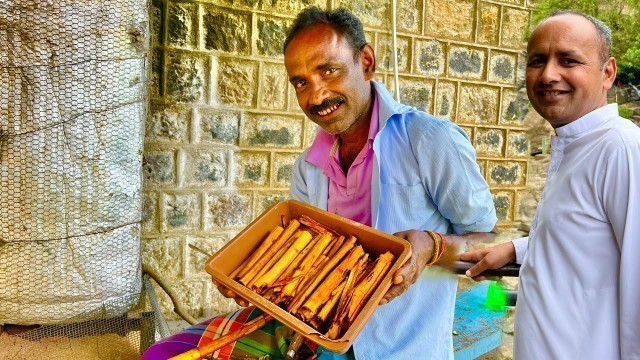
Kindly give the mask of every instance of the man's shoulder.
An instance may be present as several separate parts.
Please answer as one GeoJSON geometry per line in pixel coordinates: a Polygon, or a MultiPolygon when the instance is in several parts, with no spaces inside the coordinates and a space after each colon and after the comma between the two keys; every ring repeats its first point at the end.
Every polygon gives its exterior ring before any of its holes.
{"type": "Polygon", "coordinates": [[[611,120],[602,135],[603,140],[614,149],[617,149],[629,147],[636,147],[640,146],[640,128],[631,121],[622,117],[618,117],[611,120]]]}
{"type": "Polygon", "coordinates": [[[395,114],[400,118],[411,133],[418,134],[422,133],[427,134],[441,135],[447,132],[454,131],[462,131],[457,125],[449,120],[437,117],[420,110],[414,108],[413,110],[402,114],[395,114]],[[416,131],[415,133],[411,131],[416,131]]]}

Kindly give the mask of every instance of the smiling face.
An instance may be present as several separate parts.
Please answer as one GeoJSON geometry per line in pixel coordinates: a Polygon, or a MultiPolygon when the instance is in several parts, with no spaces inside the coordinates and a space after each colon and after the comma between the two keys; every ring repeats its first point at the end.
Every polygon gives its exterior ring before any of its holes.
{"type": "Polygon", "coordinates": [[[569,123],[606,104],[606,92],[612,85],[615,78],[616,68],[615,59],[611,58],[603,65],[601,64],[597,31],[590,21],[580,16],[566,14],[552,17],[544,21],[533,33],[529,42],[526,72],[526,82],[527,94],[534,109],[555,128],[569,123]]]}
{"type": "Polygon", "coordinates": [[[372,99],[370,81],[373,76],[375,60],[373,50],[369,45],[365,45],[354,59],[354,50],[345,38],[336,33],[328,24],[318,24],[302,31],[289,42],[285,51],[285,66],[291,83],[294,87],[299,105],[307,116],[326,131],[335,135],[351,131],[359,124],[368,123],[372,99]]]}

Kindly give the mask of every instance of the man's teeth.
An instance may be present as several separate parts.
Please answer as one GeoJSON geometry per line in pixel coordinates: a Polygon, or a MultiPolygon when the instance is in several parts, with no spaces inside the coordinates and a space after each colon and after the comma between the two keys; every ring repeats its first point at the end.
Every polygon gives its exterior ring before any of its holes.
{"type": "Polygon", "coordinates": [[[563,91],[542,91],[542,94],[545,95],[551,95],[553,96],[563,94],[567,92],[563,91]]]}
{"type": "Polygon", "coordinates": [[[339,106],[339,104],[337,104],[325,110],[319,111],[318,113],[323,116],[325,116],[331,113],[336,110],[339,106]]]}

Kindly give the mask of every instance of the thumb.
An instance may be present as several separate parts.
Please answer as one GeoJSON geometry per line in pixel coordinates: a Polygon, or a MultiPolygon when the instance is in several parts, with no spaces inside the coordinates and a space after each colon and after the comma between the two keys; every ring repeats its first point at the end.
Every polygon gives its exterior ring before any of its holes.
{"type": "Polygon", "coordinates": [[[475,265],[468,269],[465,273],[465,275],[471,278],[474,278],[489,268],[489,267],[486,260],[482,259],[475,265]]]}

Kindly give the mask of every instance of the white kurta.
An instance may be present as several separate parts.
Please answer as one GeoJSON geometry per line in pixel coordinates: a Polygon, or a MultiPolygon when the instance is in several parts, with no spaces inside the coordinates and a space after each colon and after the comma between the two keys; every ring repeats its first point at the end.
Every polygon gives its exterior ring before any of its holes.
{"type": "Polygon", "coordinates": [[[630,121],[619,117],[617,105],[612,104],[598,109],[567,125],[556,129],[557,135],[552,138],[551,164],[543,193],[532,224],[528,244],[525,238],[514,242],[519,263],[524,259],[521,271],[515,323],[515,359],[640,359],[640,129],[630,121]]]}

